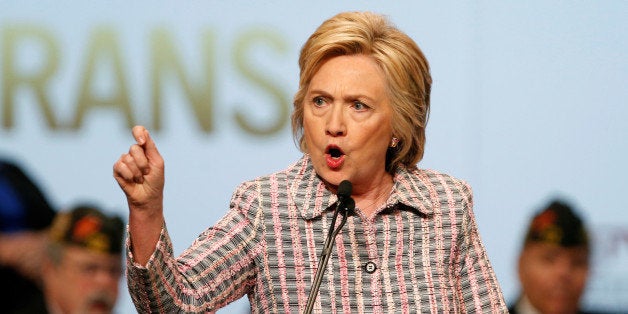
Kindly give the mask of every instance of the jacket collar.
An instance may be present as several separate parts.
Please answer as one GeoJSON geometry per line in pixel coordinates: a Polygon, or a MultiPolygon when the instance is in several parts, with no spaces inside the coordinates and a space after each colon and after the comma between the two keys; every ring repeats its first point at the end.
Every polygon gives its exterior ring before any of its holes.
{"type": "MultiPolygon", "coordinates": [[[[320,177],[316,174],[309,155],[305,154],[300,160],[295,163],[288,178],[293,181],[290,183],[289,204],[293,204],[299,211],[303,219],[308,220],[321,216],[323,212],[330,209],[338,200],[337,196],[328,190],[320,177]]],[[[420,170],[409,170],[401,165],[395,172],[393,190],[386,204],[386,208],[399,204],[413,212],[428,215],[432,214],[434,205],[430,199],[428,185],[429,179],[424,171],[420,170]]]]}

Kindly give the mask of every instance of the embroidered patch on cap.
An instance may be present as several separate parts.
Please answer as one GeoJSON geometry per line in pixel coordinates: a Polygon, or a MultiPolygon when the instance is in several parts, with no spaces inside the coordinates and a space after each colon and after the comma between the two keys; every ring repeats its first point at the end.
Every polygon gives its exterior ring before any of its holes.
{"type": "Polygon", "coordinates": [[[70,211],[58,213],[53,222],[50,232],[52,241],[64,244],[78,245],[95,251],[114,254],[120,253],[122,249],[122,241],[124,224],[121,218],[117,216],[107,216],[93,206],[78,206],[70,211]]]}
{"type": "Polygon", "coordinates": [[[588,236],[581,218],[574,212],[570,206],[565,203],[558,201],[553,201],[544,209],[535,215],[529,226],[525,242],[541,242],[554,244],[567,247],[576,246],[588,246],[588,236]]]}

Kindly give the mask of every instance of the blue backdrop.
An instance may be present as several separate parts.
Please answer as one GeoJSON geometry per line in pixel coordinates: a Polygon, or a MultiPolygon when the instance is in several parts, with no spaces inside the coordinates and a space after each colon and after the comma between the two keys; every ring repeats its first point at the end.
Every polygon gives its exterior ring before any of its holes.
{"type": "MultiPolygon", "coordinates": [[[[594,267],[585,302],[589,305],[628,310],[628,216],[626,212],[628,136],[628,90],[625,86],[628,79],[628,2],[620,1],[433,2],[413,1],[378,2],[298,1],[188,1],[180,3],[101,1],[0,1],[0,156],[18,160],[36,179],[57,207],[63,208],[82,200],[95,201],[126,216],[125,198],[112,177],[112,164],[131,145],[130,125],[143,124],[151,130],[166,161],[166,219],[178,254],[202,231],[225,213],[232,191],[239,182],[282,169],[301,155],[292,141],[288,116],[298,80],[297,58],[301,45],[323,20],[344,10],[370,10],[383,13],[416,40],[430,61],[434,83],[425,159],[419,164],[467,179],[474,189],[475,211],[483,239],[507,300],[512,301],[518,290],[515,265],[520,242],[529,217],[552,196],[560,195],[576,205],[595,233],[594,267]]],[[[134,312],[123,280],[119,312],[134,312]]],[[[228,308],[245,313],[247,304],[245,299],[228,308]]]]}

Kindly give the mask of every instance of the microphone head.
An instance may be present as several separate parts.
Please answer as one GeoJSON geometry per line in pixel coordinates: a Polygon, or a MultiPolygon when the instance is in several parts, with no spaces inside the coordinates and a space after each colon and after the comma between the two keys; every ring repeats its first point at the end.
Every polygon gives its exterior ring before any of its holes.
{"type": "Polygon", "coordinates": [[[355,208],[355,202],[353,198],[349,197],[350,198],[346,199],[344,204],[347,211],[351,214],[355,208]]]}
{"type": "Polygon", "coordinates": [[[345,197],[350,197],[352,190],[352,184],[351,182],[347,180],[344,180],[339,184],[337,192],[338,197],[342,197],[347,198],[345,197]]]}

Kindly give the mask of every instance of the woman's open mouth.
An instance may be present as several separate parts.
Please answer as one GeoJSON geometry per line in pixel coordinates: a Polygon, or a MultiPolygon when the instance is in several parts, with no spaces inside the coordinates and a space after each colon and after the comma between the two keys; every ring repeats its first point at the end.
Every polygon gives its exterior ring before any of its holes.
{"type": "Polygon", "coordinates": [[[333,145],[328,145],[325,152],[326,160],[326,162],[329,168],[333,169],[337,169],[341,167],[344,161],[346,155],[344,153],[340,147],[333,145]]]}

